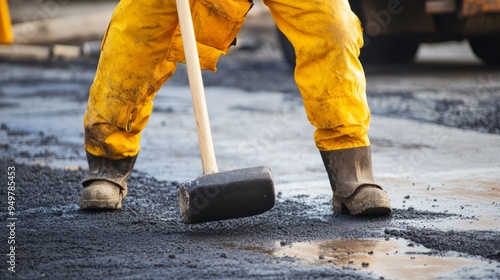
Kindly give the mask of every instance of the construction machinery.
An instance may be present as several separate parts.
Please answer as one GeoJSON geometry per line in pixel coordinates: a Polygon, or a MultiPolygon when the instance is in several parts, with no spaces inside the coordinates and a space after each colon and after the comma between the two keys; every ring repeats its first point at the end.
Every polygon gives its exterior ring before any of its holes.
{"type": "MultiPolygon", "coordinates": [[[[361,51],[360,60],[365,63],[391,63],[410,62],[414,57],[420,43],[427,43],[468,40],[473,52],[486,63],[496,65],[500,64],[500,0],[349,0],[352,10],[359,18],[363,27],[364,39],[364,46],[361,51]]],[[[278,36],[285,57],[293,66],[295,62],[295,55],[292,47],[284,35],[279,32],[278,36]]]]}

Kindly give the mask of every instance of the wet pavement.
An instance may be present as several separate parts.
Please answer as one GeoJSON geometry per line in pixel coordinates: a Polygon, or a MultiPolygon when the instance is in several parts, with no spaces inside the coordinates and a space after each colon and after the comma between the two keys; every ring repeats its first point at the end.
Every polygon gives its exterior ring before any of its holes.
{"type": "Polygon", "coordinates": [[[500,278],[500,70],[482,65],[463,42],[421,47],[416,64],[407,65],[367,65],[368,97],[373,114],[370,134],[376,180],[386,188],[394,208],[392,215],[375,218],[363,218],[334,214],[331,208],[331,190],[318,152],[312,139],[313,129],[307,121],[300,96],[293,82],[292,71],[282,59],[273,37],[268,18],[250,24],[241,33],[239,47],[220,60],[217,73],[204,73],[207,99],[219,169],[226,170],[265,165],[272,169],[277,191],[277,204],[270,212],[254,217],[194,225],[181,224],[175,191],[180,183],[202,174],[185,66],[180,65],[176,74],[158,93],[152,118],[143,134],[141,153],[129,183],[130,191],[122,211],[98,213],[78,211],[80,184],[86,169],[82,139],[82,116],[85,109],[88,89],[95,73],[95,60],[85,60],[33,63],[0,62],[0,168],[4,185],[0,187],[2,257],[0,278],[49,279],[265,278],[276,279],[341,278],[352,279],[435,279],[500,278]],[[9,181],[15,182],[17,188],[8,190],[9,181]],[[8,271],[14,263],[16,273],[8,271]],[[9,166],[15,173],[8,176],[9,166]]]}

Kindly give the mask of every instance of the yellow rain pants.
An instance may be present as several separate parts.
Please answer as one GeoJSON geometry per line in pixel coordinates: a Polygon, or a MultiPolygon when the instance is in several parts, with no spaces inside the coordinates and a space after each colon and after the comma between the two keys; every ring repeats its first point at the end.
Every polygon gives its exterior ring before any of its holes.
{"type": "MultiPolygon", "coordinates": [[[[91,88],[87,110],[84,117],[85,147],[91,154],[112,159],[119,159],[139,153],[140,136],[147,123],[153,108],[153,99],[159,88],[175,71],[177,62],[183,62],[182,47],[177,38],[179,30],[175,0],[121,0],[116,8],[103,41],[102,51],[94,83],[91,88]]],[[[304,101],[308,119],[317,128],[314,137],[317,147],[323,151],[369,146],[367,134],[370,117],[365,94],[365,79],[363,70],[358,58],[362,42],[362,32],[359,21],[351,11],[347,0],[318,0],[313,3],[301,0],[264,0],[280,30],[286,35],[294,47],[297,59],[294,76],[304,101]]],[[[218,56],[226,53],[250,6],[246,0],[227,0],[240,5],[227,5],[220,10],[223,0],[192,0],[192,9],[202,68],[214,71],[218,56]],[[215,34],[214,30],[230,30],[223,34],[215,34]],[[215,18],[211,17],[214,10],[221,13],[215,18]]]]}

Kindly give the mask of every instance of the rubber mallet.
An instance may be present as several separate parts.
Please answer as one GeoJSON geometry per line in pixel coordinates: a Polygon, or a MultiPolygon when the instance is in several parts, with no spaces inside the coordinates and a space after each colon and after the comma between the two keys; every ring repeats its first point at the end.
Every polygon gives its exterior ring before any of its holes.
{"type": "Polygon", "coordinates": [[[193,101],[193,105],[203,170],[203,176],[185,182],[178,188],[178,198],[182,221],[187,224],[197,223],[250,216],[260,214],[272,208],[275,203],[275,195],[274,184],[271,172],[268,167],[256,167],[222,172],[218,171],[212,139],[199,60],[191,14],[189,0],[176,0],[190,87],[193,101]]]}

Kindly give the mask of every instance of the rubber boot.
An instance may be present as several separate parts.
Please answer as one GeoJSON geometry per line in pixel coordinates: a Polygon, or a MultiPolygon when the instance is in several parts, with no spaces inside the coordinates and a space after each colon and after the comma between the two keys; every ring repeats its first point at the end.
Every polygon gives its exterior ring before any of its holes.
{"type": "Polygon", "coordinates": [[[392,211],[389,199],[382,187],[375,183],[373,178],[371,158],[371,148],[369,146],[363,147],[337,150],[331,151],[320,151],[324,164],[328,174],[333,193],[333,210],[337,213],[349,213],[353,215],[377,215],[390,213],[392,211]]]}
{"type": "Polygon", "coordinates": [[[124,158],[119,160],[113,160],[101,157],[95,156],[87,152],[87,158],[89,166],[89,171],[82,183],[83,187],[80,198],[80,209],[85,210],[108,210],[121,209],[123,200],[127,193],[127,182],[136,160],[137,156],[124,158]]]}

